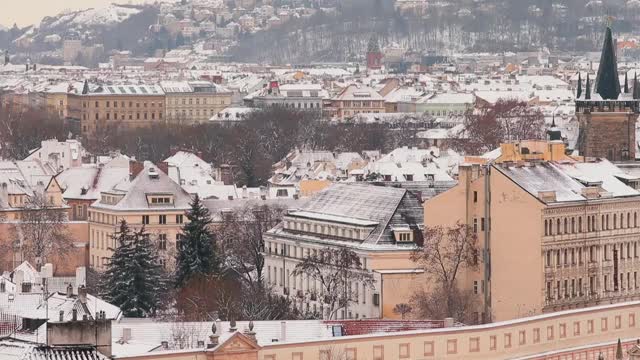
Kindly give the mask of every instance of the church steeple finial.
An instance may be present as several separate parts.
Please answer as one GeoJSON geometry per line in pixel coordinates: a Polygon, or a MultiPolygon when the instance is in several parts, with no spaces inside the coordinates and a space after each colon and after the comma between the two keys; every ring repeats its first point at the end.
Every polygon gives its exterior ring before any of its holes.
{"type": "Polygon", "coordinates": [[[629,91],[628,83],[628,79],[627,72],[625,71],[624,88],[624,92],[626,95],[629,91]]]}
{"type": "Polygon", "coordinates": [[[586,100],[590,100],[591,98],[591,88],[589,74],[587,74],[586,84],[585,87],[586,87],[585,92],[585,98],[586,100]]]}
{"type": "Polygon", "coordinates": [[[605,36],[596,80],[595,89],[598,94],[605,100],[616,100],[620,93],[620,86],[617,67],[616,51],[612,36],[611,27],[607,26],[605,33],[605,36]]]}
{"type": "Polygon", "coordinates": [[[579,71],[578,76],[578,80],[577,91],[576,98],[580,98],[582,94],[582,85],[581,74],[579,71]]]}

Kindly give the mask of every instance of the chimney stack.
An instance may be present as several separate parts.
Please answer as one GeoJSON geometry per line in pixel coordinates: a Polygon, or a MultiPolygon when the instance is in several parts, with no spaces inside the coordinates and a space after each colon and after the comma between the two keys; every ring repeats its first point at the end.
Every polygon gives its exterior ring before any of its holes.
{"type": "Polygon", "coordinates": [[[83,285],[78,288],[78,297],[79,301],[83,304],[86,304],[87,302],[87,291],[85,286],[83,285]]]}
{"type": "Polygon", "coordinates": [[[72,321],[77,321],[77,309],[73,308],[75,309],[72,309],[72,321]]]}
{"type": "Polygon", "coordinates": [[[62,322],[64,321],[64,312],[65,311],[61,310],[59,312],[59,321],[62,322]]]}
{"type": "Polygon", "coordinates": [[[66,295],[69,299],[70,298],[73,296],[73,286],[70,284],[68,284],[66,291],[66,295]]]}

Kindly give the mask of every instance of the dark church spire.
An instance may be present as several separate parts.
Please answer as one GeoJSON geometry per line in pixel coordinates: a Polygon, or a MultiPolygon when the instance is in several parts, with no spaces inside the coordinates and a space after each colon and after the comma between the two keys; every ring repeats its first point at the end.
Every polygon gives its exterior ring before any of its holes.
{"type": "Polygon", "coordinates": [[[551,126],[549,130],[547,130],[547,134],[549,138],[550,141],[561,141],[562,139],[562,134],[560,130],[557,126],[555,122],[555,108],[552,114],[552,122],[551,126]]]}
{"type": "Polygon", "coordinates": [[[582,94],[582,85],[581,74],[579,71],[577,90],[576,98],[580,98],[582,94]]]}
{"type": "Polygon", "coordinates": [[[617,99],[620,93],[620,86],[617,68],[616,50],[614,44],[610,27],[607,27],[606,29],[599,67],[596,79],[595,90],[604,100],[613,100],[617,99]]]}
{"type": "Polygon", "coordinates": [[[587,74],[586,84],[585,87],[586,87],[585,92],[585,98],[586,100],[590,100],[591,98],[591,88],[589,74],[587,74]]]}
{"type": "Polygon", "coordinates": [[[624,92],[626,95],[629,91],[628,82],[627,72],[625,71],[624,88],[624,92]]]}
{"type": "Polygon", "coordinates": [[[85,80],[83,87],[82,94],[85,95],[89,93],[89,87],[88,80],[85,80]]]}
{"type": "Polygon", "coordinates": [[[637,77],[637,73],[634,73],[633,90],[633,99],[640,99],[640,90],[637,77]]]}

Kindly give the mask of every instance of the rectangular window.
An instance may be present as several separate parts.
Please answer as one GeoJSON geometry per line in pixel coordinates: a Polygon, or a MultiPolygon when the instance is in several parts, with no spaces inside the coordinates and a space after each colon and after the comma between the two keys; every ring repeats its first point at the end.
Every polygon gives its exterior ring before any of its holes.
{"type": "Polygon", "coordinates": [[[167,248],[167,235],[165,234],[159,234],[158,237],[158,246],[159,250],[166,250],[167,248]]]}
{"type": "Polygon", "coordinates": [[[143,215],[142,218],[142,224],[147,225],[150,223],[149,220],[149,215],[143,215]]]}
{"type": "Polygon", "coordinates": [[[178,224],[182,224],[183,222],[183,215],[176,215],[176,223],[178,224]]]}
{"type": "Polygon", "coordinates": [[[478,196],[477,191],[474,191],[473,194],[473,202],[476,203],[477,203],[478,199],[478,196]]]}
{"type": "Polygon", "coordinates": [[[162,224],[163,225],[167,223],[167,219],[166,215],[159,215],[159,224],[162,224]]]}

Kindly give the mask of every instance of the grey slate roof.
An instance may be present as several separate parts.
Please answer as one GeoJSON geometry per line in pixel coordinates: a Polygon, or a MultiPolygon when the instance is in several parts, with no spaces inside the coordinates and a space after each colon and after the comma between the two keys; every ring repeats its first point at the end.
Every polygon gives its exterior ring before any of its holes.
{"type": "Polygon", "coordinates": [[[623,176],[624,172],[615,165],[604,159],[599,159],[592,162],[543,162],[524,166],[504,165],[494,165],[494,168],[509,178],[533,196],[538,198],[540,191],[556,191],[556,202],[583,201],[587,199],[582,195],[582,190],[586,187],[585,183],[601,183],[602,190],[613,197],[639,196],[640,192],[625,184],[616,177],[616,175],[623,176]]]}
{"type": "Polygon", "coordinates": [[[145,161],[144,169],[130,182],[124,181],[116,185],[111,191],[117,193],[125,193],[124,197],[115,205],[105,204],[99,200],[93,203],[91,207],[124,211],[131,210],[145,210],[149,211],[162,210],[182,209],[185,210],[190,208],[191,197],[182,187],[169,178],[169,176],[152,164],[145,161]],[[174,194],[174,204],[155,204],[151,207],[147,200],[147,194],[156,194],[174,194]],[[149,175],[152,168],[158,174],[157,178],[153,178],[149,175]]]}
{"type": "MultiPolygon", "coordinates": [[[[307,204],[299,208],[305,215],[315,214],[314,218],[320,218],[325,214],[327,221],[333,221],[340,217],[344,217],[346,222],[350,222],[354,219],[365,220],[377,223],[374,229],[361,245],[364,247],[382,245],[395,245],[391,227],[395,225],[409,225],[415,230],[424,223],[424,214],[421,202],[413,193],[401,188],[377,186],[360,183],[336,183],[310,199],[307,204]]],[[[288,232],[279,226],[269,232],[276,234],[280,232],[288,232]]],[[[296,216],[294,211],[290,216],[296,216]]],[[[306,233],[301,235],[306,237],[306,233]]]]}

